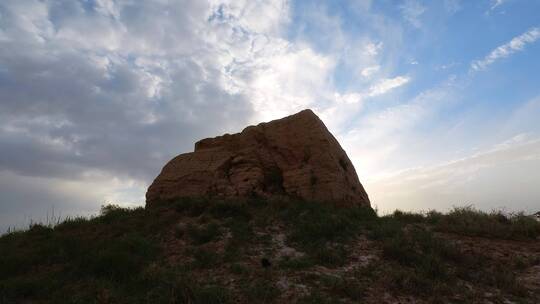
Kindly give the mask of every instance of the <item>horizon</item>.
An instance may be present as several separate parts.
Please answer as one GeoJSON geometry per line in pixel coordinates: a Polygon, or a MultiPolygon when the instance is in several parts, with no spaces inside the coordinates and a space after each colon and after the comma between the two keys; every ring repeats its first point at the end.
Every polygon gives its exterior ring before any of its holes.
{"type": "Polygon", "coordinates": [[[432,2],[416,0],[392,1],[246,1],[220,0],[198,1],[127,1],[83,0],[63,2],[29,0],[0,2],[0,204],[0,231],[48,218],[51,209],[65,216],[97,214],[101,205],[113,203],[123,206],[144,206],[146,189],[167,162],[180,153],[191,152],[197,140],[241,131],[246,126],[277,119],[310,107],[322,120],[349,156],[375,208],[384,214],[397,209],[407,211],[448,210],[454,206],[470,205],[485,211],[502,209],[508,212],[522,211],[531,214],[540,210],[540,52],[540,2],[513,0],[488,0],[471,2],[454,0],[432,2]]]}

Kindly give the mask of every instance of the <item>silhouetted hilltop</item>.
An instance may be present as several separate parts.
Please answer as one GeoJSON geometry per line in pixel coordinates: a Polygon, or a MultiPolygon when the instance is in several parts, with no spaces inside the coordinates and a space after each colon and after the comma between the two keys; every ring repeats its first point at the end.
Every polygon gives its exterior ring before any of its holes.
{"type": "Polygon", "coordinates": [[[447,214],[432,212],[421,214],[400,212],[380,217],[370,208],[360,206],[345,208],[303,201],[266,200],[258,199],[228,201],[197,199],[182,199],[153,208],[127,209],[106,205],[99,216],[90,219],[80,218],[69,219],[53,227],[34,224],[26,231],[13,232],[0,237],[0,303],[434,303],[538,303],[540,299],[540,224],[534,218],[522,215],[505,216],[499,213],[488,214],[468,208],[458,208],[447,214]]]}

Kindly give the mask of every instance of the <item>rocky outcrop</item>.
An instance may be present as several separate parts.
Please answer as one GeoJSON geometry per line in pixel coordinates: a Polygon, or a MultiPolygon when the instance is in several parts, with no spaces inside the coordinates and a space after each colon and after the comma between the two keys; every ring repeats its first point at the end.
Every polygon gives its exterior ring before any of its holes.
{"type": "Polygon", "coordinates": [[[359,180],[352,164],[345,152],[320,119],[310,110],[305,110],[298,113],[278,120],[247,127],[240,133],[204,139],[196,143],[194,152],[182,154],[174,158],[165,166],[149,188],[146,195],[147,206],[182,197],[191,197],[208,196],[226,198],[259,196],[263,197],[280,196],[288,196],[308,200],[334,203],[340,205],[370,205],[369,198],[359,180]]]}

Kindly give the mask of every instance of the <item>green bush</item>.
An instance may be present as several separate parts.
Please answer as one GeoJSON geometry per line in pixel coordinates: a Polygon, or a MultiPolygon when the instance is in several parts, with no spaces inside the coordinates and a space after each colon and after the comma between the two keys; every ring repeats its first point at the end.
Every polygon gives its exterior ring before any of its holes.
{"type": "Polygon", "coordinates": [[[404,212],[400,210],[395,210],[391,217],[400,222],[405,223],[420,223],[424,222],[426,218],[423,214],[410,212],[404,212]]]}
{"type": "Polygon", "coordinates": [[[366,291],[366,286],[359,281],[355,278],[351,278],[339,276],[331,275],[322,275],[320,278],[321,283],[332,297],[334,299],[345,297],[350,299],[356,302],[361,300],[365,297],[366,291]]]}
{"type": "Polygon", "coordinates": [[[80,275],[102,277],[114,280],[122,280],[129,279],[136,274],[155,257],[157,250],[156,246],[149,240],[138,235],[128,235],[111,242],[107,242],[103,241],[91,250],[82,254],[75,265],[75,269],[80,275]]]}
{"type": "Polygon", "coordinates": [[[540,222],[521,213],[506,215],[499,211],[495,211],[488,213],[476,209],[470,207],[457,207],[452,210],[446,215],[442,216],[435,224],[435,228],[439,231],[448,232],[471,236],[476,236],[507,239],[534,239],[540,236],[540,222]]]}
{"type": "Polygon", "coordinates": [[[360,229],[370,223],[376,220],[376,215],[371,208],[360,207],[342,208],[334,207],[330,205],[312,202],[299,202],[291,206],[288,211],[283,212],[282,217],[292,225],[292,231],[290,236],[290,240],[299,244],[304,247],[317,247],[327,242],[334,241],[345,241],[355,236],[360,229]]]}
{"type": "Polygon", "coordinates": [[[232,234],[232,237],[236,243],[245,243],[253,239],[254,235],[255,236],[252,228],[249,222],[235,219],[232,219],[226,223],[226,225],[230,230],[232,234]]]}
{"type": "Polygon", "coordinates": [[[207,243],[212,241],[218,238],[221,234],[219,225],[213,222],[206,225],[199,227],[197,227],[192,224],[188,225],[187,232],[194,244],[199,245],[207,243]]]}
{"type": "Polygon", "coordinates": [[[231,297],[228,290],[220,286],[212,285],[201,287],[194,290],[193,299],[193,303],[202,304],[223,304],[231,302],[231,297]]]}
{"type": "Polygon", "coordinates": [[[182,198],[172,202],[165,203],[160,204],[166,207],[168,204],[172,205],[175,210],[179,213],[187,215],[193,217],[199,216],[206,211],[210,204],[210,200],[203,198],[182,198]]]}
{"type": "Polygon", "coordinates": [[[210,268],[216,265],[219,261],[219,256],[214,252],[207,249],[201,248],[196,248],[192,250],[192,255],[194,259],[193,266],[196,268],[210,268]]]}
{"type": "Polygon", "coordinates": [[[343,245],[339,245],[331,246],[325,245],[315,249],[311,252],[308,252],[310,256],[314,259],[316,264],[330,267],[343,266],[347,259],[347,252],[343,245]]]}
{"type": "Polygon", "coordinates": [[[279,265],[281,268],[288,269],[299,270],[309,268],[314,266],[317,265],[315,260],[312,258],[307,256],[303,256],[301,257],[294,257],[292,258],[286,257],[279,261],[279,265]]]}
{"type": "Polygon", "coordinates": [[[209,213],[213,216],[218,219],[230,218],[234,218],[236,220],[240,220],[245,221],[251,218],[247,205],[244,201],[229,200],[227,201],[219,201],[213,204],[209,208],[209,213]]]}
{"type": "Polygon", "coordinates": [[[258,279],[260,280],[256,280],[250,284],[246,291],[246,294],[249,301],[253,303],[269,303],[275,300],[280,294],[279,290],[272,282],[262,279],[258,279]]]}
{"type": "Polygon", "coordinates": [[[244,265],[239,263],[234,263],[230,265],[230,269],[232,273],[239,275],[244,275],[249,273],[249,269],[244,265]]]}

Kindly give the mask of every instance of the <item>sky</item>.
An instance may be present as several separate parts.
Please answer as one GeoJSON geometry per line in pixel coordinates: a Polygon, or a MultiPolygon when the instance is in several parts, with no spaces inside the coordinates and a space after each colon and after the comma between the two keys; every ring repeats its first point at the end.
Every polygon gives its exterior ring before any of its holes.
{"type": "Polygon", "coordinates": [[[125,206],[143,206],[146,189],[167,161],[178,154],[192,151],[195,140],[240,131],[247,125],[275,119],[309,108],[319,115],[349,155],[374,206],[383,214],[396,209],[418,211],[434,209],[445,211],[455,206],[471,205],[486,211],[497,209],[532,212],[540,209],[540,0],[450,0],[432,1],[410,0],[353,1],[221,0],[6,0],[0,1],[0,231],[25,226],[31,221],[46,221],[52,217],[95,214],[103,204],[116,203],[125,206]]]}

